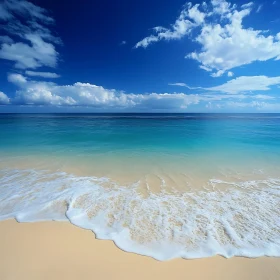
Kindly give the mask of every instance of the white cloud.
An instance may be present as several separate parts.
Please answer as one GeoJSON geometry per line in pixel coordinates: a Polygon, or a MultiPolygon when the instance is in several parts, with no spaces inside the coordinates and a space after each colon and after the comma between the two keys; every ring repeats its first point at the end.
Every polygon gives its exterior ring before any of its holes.
{"type": "Polygon", "coordinates": [[[262,4],[260,5],[259,5],[256,12],[258,13],[262,10],[263,6],[263,4],[262,4]]]}
{"type": "Polygon", "coordinates": [[[244,4],[240,7],[243,9],[251,8],[254,4],[253,2],[252,2],[248,2],[250,3],[244,4]]]}
{"type": "Polygon", "coordinates": [[[184,83],[169,83],[168,85],[172,86],[176,86],[185,87],[192,90],[205,89],[202,87],[192,87],[184,83]]]}
{"type": "Polygon", "coordinates": [[[25,74],[29,76],[36,76],[46,78],[58,78],[61,76],[57,74],[56,73],[46,72],[39,72],[29,71],[25,71],[25,74]]]}
{"type": "MultiPolygon", "coordinates": [[[[10,100],[10,104],[38,106],[36,105],[55,106],[67,106],[90,107],[103,110],[116,110],[147,111],[160,110],[181,111],[193,106],[210,102],[214,106],[222,106],[226,101],[250,103],[254,100],[260,102],[272,100],[274,97],[265,95],[237,94],[227,94],[225,86],[215,90],[210,88],[205,90],[221,92],[219,93],[214,93],[188,94],[180,92],[168,93],[150,93],[140,94],[126,93],[120,90],[110,89],[88,83],[77,82],[72,85],[60,85],[50,82],[40,82],[28,79],[20,74],[9,74],[8,80],[18,86],[15,97],[10,100]]],[[[178,83],[176,85],[188,87],[186,84],[178,83]]]]}
{"type": "Polygon", "coordinates": [[[191,104],[198,104],[202,99],[196,94],[172,93],[174,94],[166,93],[128,94],[122,91],[118,91],[114,89],[106,89],[101,86],[97,86],[89,83],[82,83],[78,82],[72,85],[59,85],[49,82],[39,82],[30,80],[19,74],[11,74],[7,77],[9,81],[17,85],[19,88],[16,93],[16,97],[11,101],[13,104],[32,105],[43,105],[66,106],[91,106],[96,108],[105,109],[111,108],[114,109],[119,108],[146,109],[150,110],[157,109],[182,109],[186,108],[191,104]]]}
{"type": "Polygon", "coordinates": [[[203,23],[204,23],[204,21],[206,14],[203,12],[199,11],[198,7],[201,6],[198,4],[194,5],[192,8],[190,4],[189,3],[189,8],[187,13],[186,13],[188,17],[194,21],[197,25],[199,25],[203,23]]]}
{"type": "Polygon", "coordinates": [[[128,43],[124,40],[119,44],[122,45],[126,45],[128,43]]]}
{"type": "Polygon", "coordinates": [[[233,79],[224,84],[217,86],[209,88],[203,88],[206,90],[213,91],[222,92],[230,94],[234,94],[242,92],[266,91],[270,90],[271,86],[280,85],[280,76],[276,77],[258,76],[242,76],[235,79],[233,79]]]}
{"type": "Polygon", "coordinates": [[[60,39],[52,35],[50,28],[46,25],[54,24],[54,20],[48,15],[46,10],[35,5],[25,0],[20,1],[12,0],[6,0],[0,3],[0,18],[4,21],[3,30],[7,32],[10,36],[14,37],[13,39],[7,36],[2,36],[2,44],[0,47],[0,58],[16,62],[15,63],[15,68],[27,69],[25,68],[35,69],[42,66],[55,67],[58,60],[58,53],[55,48],[55,44],[61,43],[60,39]]]}
{"type": "MultiPolygon", "coordinates": [[[[236,5],[233,5],[232,7],[231,3],[228,2],[224,0],[211,0],[211,3],[213,7],[213,13],[216,14],[221,15],[225,15],[232,11],[231,10],[236,8],[236,5]]],[[[211,11],[210,14],[211,16],[211,11]]]]}
{"type": "Polygon", "coordinates": [[[26,40],[31,41],[31,46],[27,44],[22,42],[9,44],[3,43],[0,52],[0,58],[13,61],[17,62],[14,67],[22,69],[30,68],[34,69],[43,66],[56,67],[58,53],[57,53],[53,44],[45,42],[41,37],[35,34],[29,34],[25,36],[26,40]]]}
{"type": "Polygon", "coordinates": [[[224,73],[224,71],[222,70],[220,70],[216,72],[211,74],[212,77],[219,77],[223,75],[224,73]]]}
{"type": "Polygon", "coordinates": [[[0,105],[6,105],[10,103],[10,100],[7,95],[0,91],[0,105]]]}
{"type": "Polygon", "coordinates": [[[152,43],[157,42],[161,40],[173,40],[180,39],[190,33],[194,27],[198,26],[204,22],[205,13],[198,10],[199,4],[192,6],[192,4],[188,2],[183,9],[174,24],[172,24],[170,28],[167,28],[160,26],[153,28],[155,34],[149,36],[138,42],[135,46],[135,48],[143,47],[144,48],[148,47],[152,43]]]}
{"type": "MultiPolygon", "coordinates": [[[[224,84],[217,86],[208,88],[204,87],[191,87],[188,85],[184,83],[169,83],[169,85],[176,86],[185,87],[189,89],[196,90],[204,90],[208,91],[221,92],[229,94],[248,93],[248,92],[261,91],[267,91],[271,89],[271,86],[275,86],[280,85],[280,76],[273,77],[261,76],[243,76],[235,78],[229,81],[224,84]]],[[[262,96],[260,95],[255,95],[255,98],[262,96]]]]}
{"type": "MultiPolygon", "coordinates": [[[[3,16],[0,18],[4,19],[11,18],[15,18],[15,16],[20,15],[24,17],[28,17],[32,19],[39,20],[43,21],[47,23],[52,23],[54,22],[53,18],[49,17],[47,11],[41,7],[37,6],[30,2],[25,0],[18,1],[14,0],[4,0],[0,5],[1,8],[0,11],[6,11],[2,13],[6,15],[3,16]]],[[[0,15],[1,17],[1,12],[0,15]]]]}
{"type": "Polygon", "coordinates": [[[205,107],[208,109],[219,109],[215,111],[219,111],[221,108],[223,112],[225,111],[246,112],[267,112],[265,113],[272,112],[279,112],[280,108],[280,103],[278,102],[272,102],[274,103],[263,101],[258,100],[246,101],[248,102],[240,100],[242,101],[229,100],[231,101],[226,101],[222,103],[218,103],[208,102],[205,107]]]}
{"type": "Polygon", "coordinates": [[[267,95],[258,94],[254,96],[255,99],[266,100],[271,100],[275,99],[275,97],[267,95]]]}
{"type": "MultiPolygon", "coordinates": [[[[219,74],[236,67],[243,65],[249,64],[255,61],[265,61],[271,59],[278,59],[280,56],[280,43],[277,37],[270,35],[266,36],[264,35],[265,31],[257,30],[243,27],[243,19],[251,13],[251,5],[246,5],[245,10],[243,4],[243,9],[239,10],[235,8],[231,10],[228,8],[224,8],[220,12],[224,19],[220,19],[218,23],[214,23],[212,19],[202,26],[200,33],[194,40],[202,46],[201,50],[190,53],[185,57],[196,60],[203,66],[215,71],[219,74]]],[[[212,76],[221,76],[214,73],[212,76]]]]}
{"type": "Polygon", "coordinates": [[[27,81],[25,77],[20,74],[9,74],[8,77],[8,81],[15,84],[19,86],[23,86],[21,85],[27,83],[27,81]]]}
{"type": "Polygon", "coordinates": [[[227,74],[229,78],[230,77],[233,77],[234,75],[234,73],[230,71],[229,70],[227,74]]]}
{"type": "Polygon", "coordinates": [[[212,71],[211,68],[206,67],[206,66],[201,65],[198,67],[208,72],[211,72],[212,71]]]}
{"type": "Polygon", "coordinates": [[[190,88],[189,87],[187,84],[183,83],[170,83],[167,85],[173,86],[177,86],[190,88]]]}
{"type": "Polygon", "coordinates": [[[136,47],[146,47],[152,43],[162,40],[180,39],[184,36],[187,36],[202,47],[186,55],[186,58],[195,60],[199,62],[199,68],[213,73],[209,74],[214,77],[219,77],[227,71],[237,67],[251,63],[255,61],[266,61],[270,59],[280,59],[280,43],[279,36],[268,35],[266,30],[256,30],[251,27],[244,27],[243,21],[245,17],[250,16],[253,6],[253,2],[246,3],[240,7],[225,0],[211,0],[209,4],[198,5],[193,6],[189,3],[185,5],[179,17],[173,25],[169,28],[159,27],[155,29],[155,34],[145,38],[136,44],[136,47]],[[191,32],[195,28],[198,30],[191,32]],[[182,26],[182,28],[177,27],[182,26]]]}
{"type": "Polygon", "coordinates": [[[229,101],[224,104],[223,103],[223,107],[236,108],[246,109],[251,108],[255,109],[259,111],[263,111],[267,112],[272,111],[279,111],[280,107],[280,103],[269,103],[261,101],[242,102],[229,101]]]}

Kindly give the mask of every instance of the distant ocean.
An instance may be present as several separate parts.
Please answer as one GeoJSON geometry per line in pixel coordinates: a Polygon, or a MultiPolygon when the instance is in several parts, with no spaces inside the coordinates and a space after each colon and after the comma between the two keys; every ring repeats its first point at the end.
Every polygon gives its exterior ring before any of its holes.
{"type": "Polygon", "coordinates": [[[15,218],[21,222],[29,222],[47,220],[68,221],[80,227],[90,229],[96,233],[97,238],[113,240],[117,246],[126,251],[142,254],[161,260],[165,260],[177,257],[190,258],[200,258],[219,254],[226,257],[239,256],[251,257],[268,256],[280,256],[280,114],[0,114],[0,220],[15,218]]]}

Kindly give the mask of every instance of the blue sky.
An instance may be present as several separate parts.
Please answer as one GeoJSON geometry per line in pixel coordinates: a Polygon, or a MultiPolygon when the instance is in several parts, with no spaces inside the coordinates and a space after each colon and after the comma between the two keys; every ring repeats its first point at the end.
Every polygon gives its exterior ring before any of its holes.
{"type": "Polygon", "coordinates": [[[126,0],[112,1],[68,1],[45,0],[37,1],[0,0],[0,112],[280,112],[280,27],[280,1],[255,1],[251,2],[218,0],[188,2],[177,0],[130,1],[126,0]]]}

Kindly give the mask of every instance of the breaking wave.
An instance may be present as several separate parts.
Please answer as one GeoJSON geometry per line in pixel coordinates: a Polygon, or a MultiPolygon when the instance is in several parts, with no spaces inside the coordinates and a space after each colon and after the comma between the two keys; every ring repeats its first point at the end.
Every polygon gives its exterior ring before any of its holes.
{"type": "Polygon", "coordinates": [[[273,179],[237,182],[228,182],[220,180],[210,180],[203,190],[175,191],[168,191],[163,188],[159,193],[154,193],[148,190],[145,194],[141,192],[140,183],[136,182],[129,186],[119,186],[108,178],[86,177],[80,177],[61,172],[51,173],[46,171],[30,170],[16,170],[8,169],[0,171],[0,220],[15,218],[20,222],[29,222],[47,220],[67,220],[80,227],[92,230],[99,239],[109,239],[114,241],[117,246],[123,250],[153,257],[159,260],[165,260],[178,257],[187,258],[197,258],[213,256],[218,254],[228,258],[234,256],[256,257],[263,256],[280,256],[280,179],[273,179]],[[229,187],[218,188],[225,185],[229,187]]]}

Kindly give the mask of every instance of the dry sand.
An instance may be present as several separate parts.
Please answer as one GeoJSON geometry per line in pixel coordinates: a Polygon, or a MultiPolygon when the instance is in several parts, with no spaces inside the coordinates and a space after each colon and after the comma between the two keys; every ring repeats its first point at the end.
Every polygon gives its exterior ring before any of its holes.
{"type": "Polygon", "coordinates": [[[121,251],[110,241],[97,240],[91,231],[80,229],[66,222],[18,223],[14,220],[0,222],[0,280],[37,280],[46,279],[51,280],[74,279],[82,280],[105,279],[162,279],[189,279],[194,280],[199,279],[248,280],[252,279],[280,280],[280,258],[263,258],[253,259],[239,258],[225,259],[221,257],[193,260],[184,260],[180,259],[164,262],[160,262],[147,257],[121,251]]]}

